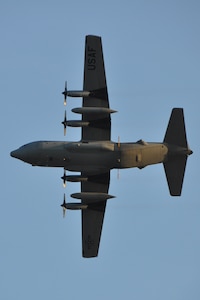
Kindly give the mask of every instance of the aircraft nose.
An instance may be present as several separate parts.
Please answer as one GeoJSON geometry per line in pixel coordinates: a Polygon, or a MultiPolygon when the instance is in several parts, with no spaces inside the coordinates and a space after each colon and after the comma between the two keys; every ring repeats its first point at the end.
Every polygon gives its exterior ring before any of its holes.
{"type": "Polygon", "coordinates": [[[17,150],[12,151],[10,152],[10,156],[16,158],[20,159],[20,153],[19,152],[21,151],[17,150]]]}
{"type": "Polygon", "coordinates": [[[25,162],[33,164],[34,163],[34,159],[37,158],[38,154],[37,147],[37,143],[35,142],[36,143],[31,143],[24,145],[19,148],[15,150],[10,152],[10,156],[25,162]]]}
{"type": "Polygon", "coordinates": [[[10,152],[10,156],[16,158],[16,150],[10,152]]]}

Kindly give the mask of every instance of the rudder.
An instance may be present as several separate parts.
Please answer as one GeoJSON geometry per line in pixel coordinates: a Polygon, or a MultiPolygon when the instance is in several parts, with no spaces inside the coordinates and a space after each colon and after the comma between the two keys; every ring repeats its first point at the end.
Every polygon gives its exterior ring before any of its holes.
{"type": "Polygon", "coordinates": [[[183,110],[182,108],[173,108],[168,125],[164,139],[164,143],[169,143],[167,144],[175,145],[181,147],[187,148],[187,141],[186,134],[184,117],[183,110]]]}

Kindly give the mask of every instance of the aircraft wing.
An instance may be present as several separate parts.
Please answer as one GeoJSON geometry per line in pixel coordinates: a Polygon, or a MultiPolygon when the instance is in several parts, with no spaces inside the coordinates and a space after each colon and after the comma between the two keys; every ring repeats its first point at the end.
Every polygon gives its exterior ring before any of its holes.
{"type": "MultiPolygon", "coordinates": [[[[97,257],[98,253],[103,223],[107,200],[96,202],[95,199],[88,205],[87,209],[82,210],[82,255],[87,258],[92,257],[97,257]]],[[[81,192],[91,192],[108,193],[109,186],[110,180],[110,172],[89,177],[87,181],[81,183],[81,192]]],[[[88,202],[87,200],[83,201],[82,199],[82,203],[88,202]]]]}
{"type": "MultiPolygon", "coordinates": [[[[90,97],[83,97],[83,107],[90,107],[107,109],[109,108],[109,104],[105,72],[103,55],[101,38],[96,36],[86,36],[85,45],[84,77],[83,90],[86,91],[90,91],[91,93],[90,97]]],[[[110,113],[102,112],[97,113],[84,113],[82,116],[82,120],[88,122],[89,120],[89,126],[82,128],[82,140],[87,141],[93,141],[110,140],[111,122],[110,113]]]]}

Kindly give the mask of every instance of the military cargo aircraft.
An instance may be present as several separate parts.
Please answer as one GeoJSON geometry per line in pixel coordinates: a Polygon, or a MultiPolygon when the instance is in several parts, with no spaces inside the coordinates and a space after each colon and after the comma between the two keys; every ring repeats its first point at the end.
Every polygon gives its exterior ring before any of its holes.
{"type": "Polygon", "coordinates": [[[66,181],[81,182],[81,192],[72,194],[71,197],[81,201],[74,203],[66,203],[65,197],[62,205],[64,213],[66,209],[81,210],[82,216],[82,253],[83,257],[96,257],[98,253],[103,223],[107,200],[115,197],[108,194],[110,179],[110,171],[114,169],[131,168],[136,167],[141,169],[151,164],[163,163],[171,196],[181,196],[182,186],[187,158],[192,152],[188,146],[186,135],[183,108],[173,108],[163,142],[159,143],[147,142],[140,140],[134,143],[111,142],[111,114],[115,112],[109,105],[101,38],[96,36],[86,36],[85,47],[84,77],[83,90],[79,91],[68,91],[66,83],[64,93],[64,105],[68,97],[83,97],[82,107],[72,109],[73,112],[82,115],[81,120],[67,120],[65,112],[63,124],[65,134],[67,126],[77,127],[81,127],[82,131],[81,140],[77,142],[55,141],[38,141],[27,144],[14,151],[10,155],[34,166],[53,167],[60,167],[64,168],[64,175],[61,177],[65,186],[66,181]],[[66,171],[79,172],[79,175],[66,175],[66,171]]]}

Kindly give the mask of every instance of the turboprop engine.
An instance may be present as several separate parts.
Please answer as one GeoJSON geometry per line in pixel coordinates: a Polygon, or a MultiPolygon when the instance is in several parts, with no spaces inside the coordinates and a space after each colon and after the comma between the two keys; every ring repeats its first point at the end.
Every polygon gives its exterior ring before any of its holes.
{"type": "Polygon", "coordinates": [[[78,182],[87,181],[88,179],[89,178],[81,175],[66,175],[66,171],[64,168],[64,173],[62,177],[61,178],[63,181],[63,186],[66,187],[66,181],[73,182],[78,182]]]}
{"type": "Polygon", "coordinates": [[[66,209],[75,210],[80,210],[87,209],[88,205],[87,204],[77,203],[66,203],[66,198],[64,193],[64,197],[63,202],[61,205],[61,206],[63,209],[63,217],[65,217],[66,209]]]}
{"type": "Polygon", "coordinates": [[[65,82],[65,88],[63,92],[62,93],[64,96],[64,105],[66,105],[67,96],[72,97],[88,97],[92,94],[91,93],[90,91],[68,91],[67,88],[67,82],[65,82]]]}

